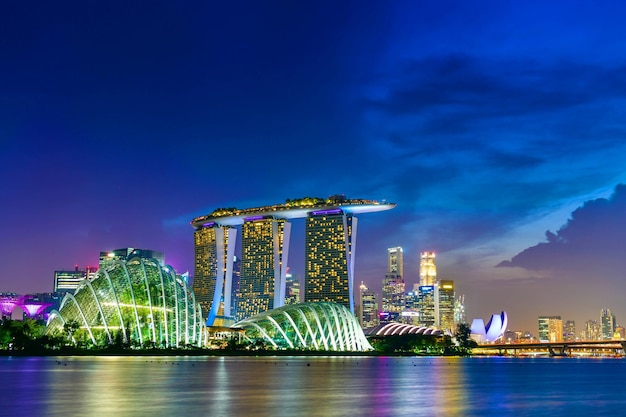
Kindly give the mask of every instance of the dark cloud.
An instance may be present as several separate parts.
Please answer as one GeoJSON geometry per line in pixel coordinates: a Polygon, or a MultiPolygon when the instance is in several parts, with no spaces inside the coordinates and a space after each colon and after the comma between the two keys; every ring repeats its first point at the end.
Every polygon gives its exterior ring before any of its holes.
{"type": "Polygon", "coordinates": [[[533,271],[567,271],[568,277],[563,280],[584,280],[585,275],[588,280],[607,279],[622,279],[626,266],[626,217],[626,185],[618,185],[613,195],[607,199],[602,198],[589,201],[573,212],[570,220],[555,233],[547,230],[546,235],[547,241],[528,248],[517,254],[510,260],[500,262],[497,267],[518,267],[533,271]]]}

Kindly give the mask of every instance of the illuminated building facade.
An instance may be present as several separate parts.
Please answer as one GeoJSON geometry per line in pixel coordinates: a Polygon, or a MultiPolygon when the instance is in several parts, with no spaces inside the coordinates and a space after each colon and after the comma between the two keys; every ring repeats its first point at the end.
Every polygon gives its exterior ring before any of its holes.
{"type": "Polygon", "coordinates": [[[345,213],[340,209],[312,211],[306,219],[305,254],[305,285],[304,302],[333,302],[344,306],[354,313],[353,283],[354,271],[353,241],[356,237],[357,218],[345,213]]]}
{"type": "Polygon", "coordinates": [[[454,314],[455,300],[454,280],[440,280],[435,287],[436,291],[436,295],[435,299],[436,303],[436,321],[435,326],[443,330],[446,330],[452,332],[455,328],[454,314]]]}
{"type": "Polygon", "coordinates": [[[463,323],[467,323],[467,318],[465,308],[464,295],[460,295],[455,301],[454,308],[454,321],[456,324],[463,323]]]}
{"type": "Polygon", "coordinates": [[[494,342],[503,337],[506,331],[508,324],[508,315],[503,311],[499,314],[493,314],[487,325],[485,325],[483,319],[474,319],[470,327],[471,336],[477,343],[494,342]]]}
{"type": "Polygon", "coordinates": [[[397,321],[401,318],[401,314],[405,309],[405,282],[402,276],[403,264],[402,247],[388,248],[388,270],[383,281],[382,292],[382,313],[393,313],[388,316],[395,317],[397,321]]]}
{"type": "Polygon", "coordinates": [[[427,286],[420,286],[418,291],[419,307],[418,325],[424,327],[434,327],[436,322],[435,297],[435,285],[429,285],[427,286]]]}
{"type": "Polygon", "coordinates": [[[285,306],[264,312],[236,323],[233,327],[246,330],[244,338],[249,342],[254,343],[260,341],[270,348],[279,349],[301,349],[327,351],[344,351],[359,352],[373,350],[366,338],[355,316],[345,307],[335,303],[322,302],[306,303],[285,306]]]}
{"type": "Polygon", "coordinates": [[[369,289],[361,282],[360,288],[360,299],[359,320],[362,328],[368,328],[376,326],[379,322],[379,318],[377,294],[373,291],[369,289]]]}
{"type": "MultiPolygon", "coordinates": [[[[306,264],[304,294],[305,301],[330,301],[339,303],[354,311],[353,283],[354,267],[354,245],[356,237],[356,214],[388,210],[394,208],[395,204],[359,199],[348,199],[343,196],[332,196],[327,199],[309,197],[287,201],[283,204],[246,209],[226,208],[215,209],[212,213],[193,219],[191,223],[195,230],[195,256],[194,289],[204,304],[213,310],[214,300],[223,300],[224,314],[228,316],[226,303],[234,297],[225,288],[229,272],[225,272],[224,284],[220,294],[219,287],[220,279],[213,279],[221,270],[213,259],[221,258],[212,247],[220,245],[218,237],[213,238],[207,229],[221,227],[241,227],[241,269],[238,281],[232,285],[233,291],[236,287],[237,302],[231,303],[231,314],[240,319],[259,313],[267,309],[282,306],[286,297],[286,277],[290,227],[289,219],[306,218],[305,257],[306,264]]],[[[228,253],[233,243],[234,232],[229,232],[228,242],[220,243],[228,253]]],[[[225,269],[234,257],[226,256],[225,269]]]]}
{"type": "Polygon", "coordinates": [[[287,272],[286,277],[286,281],[285,300],[284,305],[296,304],[302,301],[300,297],[301,293],[300,289],[300,282],[297,276],[287,272]]]}
{"type": "Polygon", "coordinates": [[[595,320],[588,320],[585,324],[582,336],[582,339],[590,341],[597,340],[601,340],[601,325],[595,320]]]}
{"type": "Polygon", "coordinates": [[[569,320],[565,322],[563,331],[563,335],[564,341],[575,341],[576,339],[576,334],[575,321],[569,320]]]}
{"type": "Polygon", "coordinates": [[[246,219],[242,226],[242,254],[241,275],[239,285],[239,298],[237,304],[237,319],[241,320],[271,309],[283,306],[285,298],[285,285],[287,269],[288,245],[290,236],[291,224],[282,219],[276,219],[271,217],[259,216],[246,219]]]}
{"type": "Polygon", "coordinates": [[[610,309],[601,309],[601,340],[611,340],[615,331],[615,316],[612,314],[610,309]]]}
{"type": "Polygon", "coordinates": [[[97,269],[87,266],[85,270],[79,270],[78,265],[76,265],[74,270],[64,270],[54,271],[54,292],[74,292],[82,279],[94,279],[97,269]]]}
{"type": "Polygon", "coordinates": [[[563,342],[563,324],[561,316],[541,316],[538,318],[539,338],[539,342],[563,342]]]}
{"type": "Polygon", "coordinates": [[[400,276],[404,276],[403,271],[403,251],[402,247],[396,247],[387,249],[388,253],[388,274],[395,274],[400,276]]]}
{"type": "Polygon", "coordinates": [[[190,345],[202,346],[204,342],[204,321],[202,317],[201,307],[197,304],[193,293],[171,267],[160,265],[158,260],[135,257],[128,261],[121,260],[98,270],[96,277],[92,280],[83,280],[74,294],[66,293],[59,309],[50,313],[46,332],[53,335],[64,331],[64,324],[76,322],[80,327],[72,337],[75,343],[84,342],[100,346],[111,344],[118,338],[129,344],[171,347],[190,345]]]}
{"type": "Polygon", "coordinates": [[[437,273],[435,260],[436,254],[433,252],[422,252],[420,255],[420,286],[431,286],[436,284],[437,278],[437,273]]]}
{"type": "Polygon", "coordinates": [[[195,274],[193,282],[193,288],[196,298],[203,311],[209,312],[205,323],[209,326],[223,326],[231,323],[233,315],[232,306],[232,297],[234,250],[237,236],[235,228],[220,226],[214,223],[208,223],[194,232],[194,260],[195,274]]]}

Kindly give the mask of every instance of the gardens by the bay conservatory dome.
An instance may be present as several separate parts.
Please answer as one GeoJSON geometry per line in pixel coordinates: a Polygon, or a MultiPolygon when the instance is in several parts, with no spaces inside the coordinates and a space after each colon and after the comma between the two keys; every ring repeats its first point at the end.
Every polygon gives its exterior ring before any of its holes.
{"type": "Polygon", "coordinates": [[[171,267],[160,265],[157,260],[137,257],[126,261],[121,260],[99,270],[95,279],[82,281],[74,294],[68,293],[63,300],[58,311],[54,311],[49,315],[47,333],[52,334],[67,331],[68,325],[75,326],[72,336],[73,341],[102,346],[120,341],[127,344],[142,346],[178,347],[193,345],[201,347],[204,343],[205,325],[200,306],[196,302],[193,292],[171,267]]]}

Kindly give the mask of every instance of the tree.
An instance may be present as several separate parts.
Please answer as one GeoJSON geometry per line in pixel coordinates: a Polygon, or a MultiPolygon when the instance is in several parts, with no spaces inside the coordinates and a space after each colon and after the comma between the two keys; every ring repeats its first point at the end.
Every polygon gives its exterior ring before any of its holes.
{"type": "Polygon", "coordinates": [[[458,323],[457,329],[455,337],[460,350],[464,354],[471,354],[472,349],[479,345],[471,338],[471,329],[468,323],[458,323]]]}

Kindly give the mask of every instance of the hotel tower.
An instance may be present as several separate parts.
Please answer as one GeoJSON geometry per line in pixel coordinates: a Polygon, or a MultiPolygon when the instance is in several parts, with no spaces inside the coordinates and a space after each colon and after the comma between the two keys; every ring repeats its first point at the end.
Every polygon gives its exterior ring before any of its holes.
{"type": "Polygon", "coordinates": [[[347,199],[343,196],[332,196],[327,199],[307,198],[288,200],[283,204],[246,209],[218,209],[207,215],[193,219],[191,223],[195,230],[195,266],[193,289],[206,317],[208,326],[230,325],[235,319],[241,320],[284,305],[289,248],[291,233],[291,219],[305,218],[305,283],[304,300],[308,302],[334,302],[345,306],[354,313],[354,255],[356,239],[357,214],[394,209],[395,204],[359,199],[347,199]],[[235,257],[235,246],[239,229],[241,230],[241,271],[236,303],[232,301],[233,275],[233,264],[235,257]]]}

